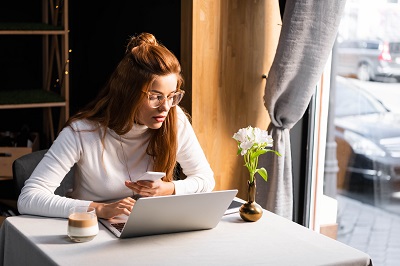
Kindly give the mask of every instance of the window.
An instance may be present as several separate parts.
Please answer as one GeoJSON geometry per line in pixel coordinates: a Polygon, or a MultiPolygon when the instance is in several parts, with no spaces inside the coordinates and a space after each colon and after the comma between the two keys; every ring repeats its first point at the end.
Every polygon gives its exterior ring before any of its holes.
{"type": "Polygon", "coordinates": [[[332,73],[330,110],[334,115],[329,116],[326,148],[324,193],[337,200],[338,204],[337,220],[338,224],[337,240],[370,254],[375,265],[389,265],[390,260],[398,262],[398,257],[386,251],[393,249],[394,242],[389,239],[392,230],[400,228],[400,111],[398,104],[400,93],[400,56],[400,42],[389,42],[394,39],[400,39],[400,32],[393,26],[400,22],[400,5],[398,1],[348,0],[346,6],[338,36],[338,48],[333,50],[332,61],[332,73]],[[365,52],[361,55],[348,50],[339,50],[345,47],[349,49],[348,40],[352,43],[357,38],[365,52]],[[390,53],[390,57],[383,58],[383,53],[390,53]],[[336,161],[336,173],[328,172],[334,170],[336,161]],[[336,176],[335,182],[332,182],[332,175],[336,176]],[[362,231],[362,236],[356,235],[362,231]]]}

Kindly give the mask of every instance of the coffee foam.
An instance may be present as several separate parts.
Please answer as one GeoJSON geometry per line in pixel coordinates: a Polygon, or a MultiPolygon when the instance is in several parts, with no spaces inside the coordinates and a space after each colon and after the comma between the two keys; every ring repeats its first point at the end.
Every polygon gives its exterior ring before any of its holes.
{"type": "Polygon", "coordinates": [[[74,213],[70,214],[68,221],[68,225],[72,227],[81,228],[91,227],[98,224],[97,218],[94,214],[90,213],[80,212],[82,213],[74,213]]]}

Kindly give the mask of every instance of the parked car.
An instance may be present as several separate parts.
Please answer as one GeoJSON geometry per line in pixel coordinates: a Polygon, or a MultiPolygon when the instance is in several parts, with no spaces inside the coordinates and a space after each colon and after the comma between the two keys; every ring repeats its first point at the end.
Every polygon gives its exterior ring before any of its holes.
{"type": "Polygon", "coordinates": [[[378,100],[364,89],[356,86],[350,79],[338,76],[336,81],[335,114],[335,137],[337,145],[337,158],[339,167],[338,180],[338,189],[347,192],[356,193],[352,195],[368,195],[369,199],[378,203],[382,203],[399,197],[400,189],[400,114],[391,112],[378,100]]]}
{"type": "Polygon", "coordinates": [[[344,76],[352,76],[364,81],[374,80],[383,81],[388,78],[395,78],[400,82],[400,41],[365,40],[347,40],[340,43],[337,50],[337,74],[344,76]]]}

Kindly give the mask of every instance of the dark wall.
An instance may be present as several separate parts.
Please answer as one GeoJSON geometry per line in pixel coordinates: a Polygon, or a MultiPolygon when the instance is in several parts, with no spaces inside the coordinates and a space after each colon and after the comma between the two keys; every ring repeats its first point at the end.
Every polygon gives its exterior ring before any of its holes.
{"type": "Polygon", "coordinates": [[[95,6],[92,1],[70,1],[70,47],[72,51],[70,57],[71,105],[71,115],[93,98],[105,83],[111,73],[125,52],[125,46],[129,36],[143,32],[150,32],[166,46],[173,51],[178,58],[180,57],[180,0],[167,1],[157,0],[135,1],[97,1],[95,6]]]}
{"type": "MultiPolygon", "coordinates": [[[[172,50],[179,59],[180,57],[180,0],[171,0],[167,1],[159,0],[133,1],[128,0],[108,1],[83,1],[69,0],[69,6],[70,50],[70,100],[71,115],[95,97],[123,55],[128,37],[143,32],[150,32],[166,46],[172,50]]],[[[40,36],[6,36],[0,35],[0,90],[25,88],[29,89],[41,87],[42,80],[41,65],[41,41],[40,36]]],[[[0,22],[38,22],[41,18],[41,0],[23,0],[21,1],[2,1],[0,12],[0,22]]],[[[32,130],[38,131],[42,130],[42,116],[41,109],[0,110],[0,131],[9,130],[16,130],[24,124],[29,124],[32,130]]]]}

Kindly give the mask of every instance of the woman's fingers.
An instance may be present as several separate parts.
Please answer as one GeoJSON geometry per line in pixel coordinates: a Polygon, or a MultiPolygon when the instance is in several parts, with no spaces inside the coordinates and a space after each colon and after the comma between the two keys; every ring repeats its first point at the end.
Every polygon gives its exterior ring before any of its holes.
{"type": "Polygon", "coordinates": [[[118,206],[117,207],[121,209],[128,209],[130,211],[132,210],[133,206],[136,201],[133,199],[129,197],[130,198],[126,198],[118,202],[118,206]]]}
{"type": "Polygon", "coordinates": [[[173,182],[165,182],[160,179],[159,180],[151,181],[139,181],[137,182],[125,181],[125,185],[129,188],[135,193],[133,194],[139,194],[144,197],[157,196],[169,195],[174,194],[175,190],[175,186],[173,182]]]}
{"type": "Polygon", "coordinates": [[[160,180],[161,181],[156,180],[158,181],[140,181],[136,182],[126,181],[125,184],[127,187],[131,189],[134,193],[135,194],[139,194],[143,196],[152,196],[157,195],[157,193],[159,186],[159,182],[163,182],[160,180]]]}
{"type": "Polygon", "coordinates": [[[102,210],[103,215],[103,218],[111,218],[122,214],[129,215],[136,201],[133,199],[129,197],[128,197],[113,203],[104,204],[104,206],[102,210]]]}

